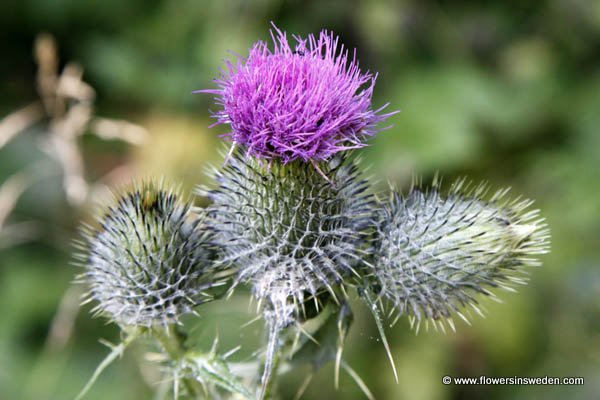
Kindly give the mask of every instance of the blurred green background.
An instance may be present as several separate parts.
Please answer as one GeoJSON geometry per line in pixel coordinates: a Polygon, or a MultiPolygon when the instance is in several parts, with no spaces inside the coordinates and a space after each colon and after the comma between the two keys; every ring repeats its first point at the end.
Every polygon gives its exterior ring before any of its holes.
{"type": "MultiPolygon", "coordinates": [[[[544,267],[531,270],[531,283],[516,294],[503,293],[504,304],[484,302],[488,318],[473,317],[472,326],[458,322],[456,333],[412,332],[404,318],[388,333],[400,375],[396,384],[369,314],[359,305],[344,355],[379,399],[600,399],[600,1],[577,0],[464,2],[339,0],[133,1],[23,0],[0,2],[0,117],[0,128],[0,399],[72,399],[108,350],[97,339],[119,340],[118,328],[90,315],[89,304],[76,311],[81,289],[69,289],[78,269],[70,265],[79,220],[88,220],[109,186],[147,175],[161,175],[181,183],[186,190],[206,181],[204,167],[223,161],[218,152],[221,127],[209,131],[211,96],[190,94],[194,89],[215,87],[212,81],[230,50],[243,55],[256,39],[268,40],[269,20],[291,33],[305,34],[332,28],[350,48],[356,47],[363,68],[379,72],[374,107],[387,103],[403,112],[392,118],[393,127],[373,139],[364,156],[381,189],[388,179],[406,189],[414,173],[428,180],[439,170],[447,182],[459,176],[488,180],[493,187],[513,186],[513,193],[533,198],[547,220],[552,232],[552,253],[543,257],[544,267]],[[36,82],[35,37],[44,31],[54,36],[59,49],[59,73],[70,60],[84,68],[83,79],[96,90],[94,108],[89,96],[63,103],[89,119],[75,136],[53,140],[59,118],[35,108],[14,114],[39,98],[40,82],[36,82]],[[441,376],[584,376],[585,386],[443,386],[441,376]],[[91,116],[128,120],[148,130],[127,126],[134,139],[110,138],[91,116]],[[67,165],[76,166],[70,194],[62,188],[67,165]],[[95,129],[105,133],[102,139],[92,134],[95,129]]],[[[133,348],[100,377],[87,399],[150,399],[161,377],[143,360],[144,344],[133,348]]],[[[204,315],[196,328],[207,345],[218,330],[224,350],[241,342],[250,352],[261,325],[238,328],[253,317],[242,294],[228,303],[216,302],[199,311],[204,315]]],[[[342,376],[341,389],[334,391],[332,365],[321,369],[302,398],[361,399],[365,397],[347,375],[342,376]]],[[[282,398],[292,398],[303,378],[304,372],[281,380],[282,398]]]]}

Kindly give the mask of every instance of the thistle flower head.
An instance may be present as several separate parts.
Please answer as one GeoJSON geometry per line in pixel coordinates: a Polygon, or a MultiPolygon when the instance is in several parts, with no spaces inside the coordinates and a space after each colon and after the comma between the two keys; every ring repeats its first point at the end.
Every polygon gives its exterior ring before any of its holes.
{"type": "Polygon", "coordinates": [[[306,300],[317,300],[324,292],[335,296],[336,286],[356,272],[354,268],[363,255],[365,240],[364,232],[371,219],[371,197],[367,192],[367,183],[359,178],[356,162],[339,156],[321,164],[322,171],[337,182],[335,186],[325,181],[311,165],[300,162],[285,164],[278,163],[268,166],[253,158],[246,159],[238,152],[222,170],[216,172],[217,188],[207,193],[213,203],[209,213],[210,224],[214,230],[215,241],[223,252],[220,259],[237,270],[234,286],[240,283],[251,284],[253,296],[264,304],[265,318],[273,320],[276,325],[285,327],[304,314],[303,306],[306,300]]]}
{"type": "Polygon", "coordinates": [[[83,252],[80,256],[86,270],[83,276],[91,288],[89,298],[97,302],[96,311],[107,316],[122,326],[147,326],[164,325],[176,322],[181,315],[192,311],[194,306],[207,300],[204,290],[210,285],[205,280],[205,273],[210,265],[211,252],[208,242],[208,238],[199,216],[193,213],[189,203],[182,202],[179,194],[166,189],[159,184],[147,182],[117,196],[114,202],[99,220],[99,229],[84,227],[83,252]]]}
{"type": "Polygon", "coordinates": [[[412,190],[406,197],[393,192],[389,202],[384,203],[378,227],[378,242],[375,261],[374,275],[378,292],[400,315],[407,314],[411,317],[411,324],[418,323],[423,319],[430,320],[444,329],[443,322],[447,321],[453,329],[452,315],[456,314],[465,319],[463,311],[468,306],[481,314],[476,297],[481,294],[495,297],[490,288],[500,287],[510,290],[514,284],[525,284],[526,278],[524,267],[540,265],[533,256],[547,252],[549,235],[546,225],[539,216],[539,210],[526,211],[532,202],[528,200],[504,200],[507,190],[499,191],[488,201],[483,199],[486,189],[484,185],[469,190],[460,180],[451,190],[447,198],[443,198],[436,188],[430,191],[412,190]]]}
{"type": "Polygon", "coordinates": [[[376,125],[392,114],[378,114],[385,106],[377,110],[372,110],[371,101],[376,77],[360,70],[355,53],[350,58],[348,52],[333,33],[322,31],[318,37],[310,34],[307,39],[294,35],[295,46],[289,44],[286,34],[275,27],[271,34],[274,46],[272,51],[265,42],[259,41],[251,49],[247,58],[227,63],[227,67],[215,81],[221,89],[197,91],[216,95],[216,102],[223,108],[215,113],[217,124],[227,124],[231,126],[231,132],[225,135],[235,144],[243,146],[249,154],[266,159],[279,159],[285,163],[300,159],[306,161],[327,160],[338,151],[365,146],[365,140],[377,132],[376,125]]]}

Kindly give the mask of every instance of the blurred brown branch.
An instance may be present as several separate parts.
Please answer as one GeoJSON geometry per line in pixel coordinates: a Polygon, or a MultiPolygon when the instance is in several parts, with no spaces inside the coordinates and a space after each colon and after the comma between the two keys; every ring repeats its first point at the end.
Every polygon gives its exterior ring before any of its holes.
{"type": "Polygon", "coordinates": [[[44,114],[43,109],[39,102],[35,102],[16,111],[0,120],[0,149],[21,132],[42,118],[44,114]]]}
{"type": "MultiPolygon", "coordinates": [[[[116,168],[97,182],[89,183],[86,178],[83,156],[78,141],[80,137],[87,133],[93,134],[104,140],[121,140],[133,145],[140,145],[146,140],[148,133],[143,127],[126,121],[94,116],[95,90],[83,80],[83,68],[75,63],[68,63],[60,72],[57,46],[53,37],[48,34],[41,34],[35,39],[34,54],[38,66],[36,86],[41,99],[8,115],[0,121],[0,149],[29,127],[43,121],[45,125],[45,134],[39,143],[40,149],[58,162],[63,173],[63,189],[70,206],[79,207],[89,198],[91,192],[103,192],[103,180],[122,174],[129,174],[129,168],[116,168]]],[[[0,187],[0,237],[3,243],[1,247],[27,240],[36,230],[34,225],[30,223],[12,225],[10,230],[5,222],[15,207],[19,197],[34,181],[43,177],[45,173],[31,169],[29,173],[19,172],[7,179],[0,187]],[[15,235],[12,239],[7,237],[9,231],[11,236],[15,235]]]]}

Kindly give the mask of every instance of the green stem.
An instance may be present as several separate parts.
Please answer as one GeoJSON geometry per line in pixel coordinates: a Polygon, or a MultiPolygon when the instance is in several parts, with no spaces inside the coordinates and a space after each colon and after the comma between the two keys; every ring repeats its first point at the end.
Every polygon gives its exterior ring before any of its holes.
{"type": "MultiPolygon", "coordinates": [[[[152,334],[158,341],[171,360],[178,364],[180,364],[189,351],[185,344],[187,337],[187,335],[180,330],[175,325],[171,325],[165,329],[157,328],[152,330],[152,334]]],[[[202,391],[198,382],[194,379],[184,375],[179,378],[191,397],[198,398],[202,391]]]]}
{"type": "Polygon", "coordinates": [[[272,370],[270,378],[265,383],[263,390],[263,399],[267,400],[272,398],[274,393],[273,393],[277,377],[277,372],[279,367],[280,361],[280,355],[277,350],[273,356],[272,365],[272,370]]]}
{"type": "Polygon", "coordinates": [[[259,399],[264,400],[272,398],[276,378],[280,360],[280,353],[279,344],[281,329],[276,323],[270,322],[268,330],[267,345],[264,369],[262,378],[260,396],[259,394],[259,399]]]}

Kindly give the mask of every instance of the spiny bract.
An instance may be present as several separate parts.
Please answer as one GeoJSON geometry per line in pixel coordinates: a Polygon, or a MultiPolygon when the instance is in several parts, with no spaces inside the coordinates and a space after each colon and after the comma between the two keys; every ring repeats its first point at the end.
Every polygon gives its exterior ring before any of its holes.
{"type": "Polygon", "coordinates": [[[448,198],[443,198],[435,187],[428,191],[414,189],[405,197],[393,191],[389,202],[384,202],[378,226],[378,243],[374,265],[375,291],[397,311],[397,315],[408,314],[411,318],[411,324],[419,324],[423,318],[444,329],[443,322],[448,322],[454,328],[451,316],[455,313],[465,320],[463,309],[468,305],[480,314],[476,296],[480,293],[494,297],[489,288],[500,287],[511,290],[512,285],[526,283],[524,267],[540,265],[533,256],[547,252],[549,233],[537,210],[525,210],[533,203],[528,200],[504,200],[507,190],[499,191],[488,201],[482,199],[487,189],[484,185],[472,188],[460,181],[451,188],[448,198]]]}
{"type": "Polygon", "coordinates": [[[207,193],[213,203],[209,212],[209,222],[214,231],[215,240],[222,252],[222,264],[233,266],[236,272],[234,287],[240,283],[250,283],[254,297],[261,301],[266,299],[265,310],[276,325],[285,327],[304,314],[304,301],[326,292],[336,296],[336,286],[358,271],[354,269],[364,255],[366,243],[365,231],[371,224],[373,200],[367,189],[367,182],[358,177],[357,161],[336,157],[320,164],[320,168],[335,184],[326,181],[312,165],[301,162],[283,164],[275,162],[268,166],[257,159],[247,158],[239,154],[234,155],[226,166],[214,174],[219,187],[207,193]]]}
{"type": "Polygon", "coordinates": [[[167,190],[160,184],[146,182],[116,197],[114,203],[99,220],[99,228],[84,227],[83,253],[79,256],[86,269],[84,277],[91,287],[89,298],[98,302],[96,311],[109,317],[122,326],[145,326],[164,325],[176,322],[181,315],[192,311],[193,307],[207,299],[203,291],[209,284],[203,280],[206,269],[210,266],[211,251],[207,235],[198,215],[194,214],[189,203],[182,202],[178,193],[167,190]]]}

